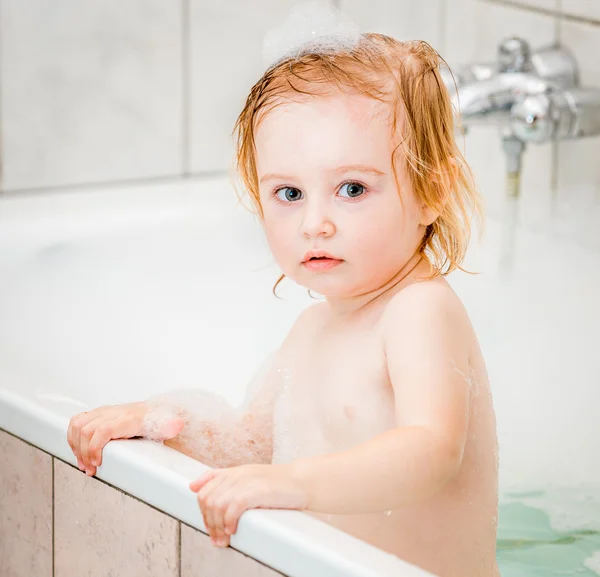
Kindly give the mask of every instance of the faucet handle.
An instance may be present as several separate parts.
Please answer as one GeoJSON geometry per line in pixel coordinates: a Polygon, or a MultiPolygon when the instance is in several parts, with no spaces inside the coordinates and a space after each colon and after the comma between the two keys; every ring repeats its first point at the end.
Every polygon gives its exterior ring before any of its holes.
{"type": "Polygon", "coordinates": [[[470,84],[484,82],[491,79],[501,73],[510,75],[515,73],[519,74],[530,73],[542,80],[565,88],[579,85],[579,76],[577,64],[571,53],[562,46],[554,45],[543,47],[531,52],[529,43],[523,39],[516,37],[510,37],[505,39],[500,43],[496,62],[480,63],[452,66],[452,72],[443,62],[440,66],[440,72],[444,83],[451,97],[455,96],[457,91],[470,84]]]}
{"type": "Polygon", "coordinates": [[[579,76],[577,64],[570,52],[562,46],[556,44],[540,48],[531,53],[530,44],[520,37],[508,37],[501,42],[498,49],[498,72],[532,72],[540,78],[564,87],[575,86],[579,84],[579,76]]]}
{"type": "Polygon", "coordinates": [[[500,44],[497,51],[498,69],[499,72],[526,72],[532,69],[530,44],[525,39],[514,36],[504,39],[500,44]]]}
{"type": "Polygon", "coordinates": [[[564,46],[555,45],[551,45],[537,50],[531,55],[532,68],[539,77],[563,88],[567,88],[579,85],[579,72],[577,63],[573,56],[564,46]]]}
{"type": "Polygon", "coordinates": [[[561,89],[556,87],[543,92],[525,95],[513,105],[510,115],[510,124],[515,135],[524,142],[530,142],[543,143],[552,140],[561,140],[600,135],[600,90],[596,88],[575,87],[567,89],[561,89]]]}

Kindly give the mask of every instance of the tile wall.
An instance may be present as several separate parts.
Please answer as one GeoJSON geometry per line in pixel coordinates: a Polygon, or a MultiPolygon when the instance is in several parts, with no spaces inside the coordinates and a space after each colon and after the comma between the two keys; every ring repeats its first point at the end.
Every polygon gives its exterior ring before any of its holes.
{"type": "MultiPolygon", "coordinates": [[[[25,190],[196,176],[227,172],[232,162],[232,126],[249,90],[262,71],[261,44],[265,31],[282,20],[296,0],[229,0],[180,0],[166,3],[155,0],[91,0],[84,5],[74,0],[56,0],[50,9],[43,0],[0,0],[0,138],[2,154],[1,191],[13,192],[25,190]]],[[[343,10],[358,21],[362,29],[387,33],[400,38],[423,38],[437,48],[450,64],[494,60],[498,42],[507,35],[520,34],[535,48],[559,41],[569,48],[580,63],[582,83],[600,86],[600,65],[595,55],[600,46],[600,3],[596,0],[425,0],[336,0],[343,10]]],[[[551,224],[575,231],[597,223],[600,216],[600,137],[581,141],[529,146],[525,156],[520,219],[533,227],[548,227],[552,214],[570,217],[551,224]]],[[[473,128],[464,140],[465,151],[491,214],[500,214],[504,205],[504,158],[496,128],[473,128]]]]}
{"type": "Polygon", "coordinates": [[[0,429],[0,575],[8,577],[70,577],[74,575],[101,577],[108,575],[134,575],[138,577],[232,577],[236,575],[251,577],[276,577],[279,573],[232,548],[218,549],[211,545],[208,536],[97,479],[88,477],[80,471],[0,429]]]}

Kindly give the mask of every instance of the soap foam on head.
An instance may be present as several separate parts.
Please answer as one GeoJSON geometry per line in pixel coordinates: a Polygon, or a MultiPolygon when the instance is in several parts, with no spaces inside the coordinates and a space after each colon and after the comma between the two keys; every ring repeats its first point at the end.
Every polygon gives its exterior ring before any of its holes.
{"type": "Polygon", "coordinates": [[[343,14],[327,0],[311,0],[294,6],[285,22],[279,27],[271,29],[265,36],[263,43],[263,63],[269,69],[287,58],[296,58],[303,54],[310,53],[325,53],[343,51],[349,52],[359,43],[361,35],[358,25],[343,14]]]}

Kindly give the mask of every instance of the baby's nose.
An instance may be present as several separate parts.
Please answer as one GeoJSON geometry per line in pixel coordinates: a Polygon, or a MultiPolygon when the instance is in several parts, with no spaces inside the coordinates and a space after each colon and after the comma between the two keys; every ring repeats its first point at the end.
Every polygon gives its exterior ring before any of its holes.
{"type": "Polygon", "coordinates": [[[305,236],[309,238],[323,236],[331,236],[336,232],[336,228],[331,217],[327,213],[322,206],[315,206],[307,208],[302,224],[302,231],[305,236]]]}

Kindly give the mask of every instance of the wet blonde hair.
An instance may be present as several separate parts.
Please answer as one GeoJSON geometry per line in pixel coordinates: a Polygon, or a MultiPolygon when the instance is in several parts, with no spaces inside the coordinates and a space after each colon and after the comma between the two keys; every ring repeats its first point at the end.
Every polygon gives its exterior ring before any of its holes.
{"type": "Polygon", "coordinates": [[[399,144],[394,148],[391,159],[396,183],[400,192],[397,167],[403,161],[418,202],[432,208],[438,216],[426,229],[419,251],[431,264],[432,276],[445,275],[462,266],[471,235],[471,222],[482,223],[482,203],[473,181],[472,174],[455,140],[453,107],[439,69],[446,61],[425,41],[400,41],[382,34],[364,33],[356,47],[350,51],[305,54],[284,60],[271,67],[253,87],[235,124],[236,145],[235,168],[260,217],[264,216],[260,202],[256,158],[255,133],[262,119],[277,106],[290,101],[295,93],[307,98],[331,95],[337,89],[351,89],[391,106],[392,136],[399,139],[399,144]]]}

